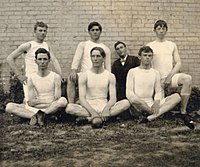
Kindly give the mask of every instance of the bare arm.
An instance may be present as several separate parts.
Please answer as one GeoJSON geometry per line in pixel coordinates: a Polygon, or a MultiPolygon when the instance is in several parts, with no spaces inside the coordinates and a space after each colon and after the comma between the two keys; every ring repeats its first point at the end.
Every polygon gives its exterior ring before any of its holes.
{"type": "Polygon", "coordinates": [[[86,73],[82,73],[79,77],[79,97],[80,103],[91,115],[91,117],[99,116],[98,114],[91,106],[87,101],[86,98],[86,89],[87,79],[87,75],[86,73]]]}
{"type": "Polygon", "coordinates": [[[62,71],[59,63],[52,50],[49,44],[48,44],[51,57],[51,60],[56,71],[56,73],[58,73],[62,78],[62,71]]]}
{"type": "Polygon", "coordinates": [[[26,81],[27,78],[23,75],[22,74],[21,70],[18,67],[15,62],[16,59],[23,54],[29,50],[31,46],[31,44],[27,42],[27,43],[22,44],[15,50],[9,55],[8,54],[7,61],[8,63],[13,72],[14,72],[22,84],[25,80],[26,81]]]}
{"type": "Polygon", "coordinates": [[[161,100],[162,99],[161,86],[160,79],[160,75],[158,71],[154,71],[156,72],[156,79],[154,89],[155,94],[154,95],[154,100],[161,100]]]}
{"type": "Polygon", "coordinates": [[[116,98],[116,80],[114,75],[112,74],[110,74],[109,79],[109,92],[110,98],[107,104],[104,108],[102,112],[102,115],[105,116],[110,116],[110,108],[115,104],[117,99],[116,98]]]}

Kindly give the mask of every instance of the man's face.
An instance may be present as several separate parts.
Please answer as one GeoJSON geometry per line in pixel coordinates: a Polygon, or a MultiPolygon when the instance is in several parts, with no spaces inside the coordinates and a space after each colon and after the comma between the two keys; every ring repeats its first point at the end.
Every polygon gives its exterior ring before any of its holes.
{"type": "Polygon", "coordinates": [[[91,60],[94,68],[95,67],[102,67],[102,65],[104,61],[104,59],[99,50],[93,50],[91,54],[91,60]]]}
{"type": "Polygon", "coordinates": [[[42,41],[46,38],[47,32],[47,28],[45,27],[37,27],[35,31],[35,35],[38,40],[42,41]]]}
{"type": "Polygon", "coordinates": [[[100,38],[101,32],[98,26],[94,26],[88,31],[90,32],[88,32],[91,38],[91,39],[96,40],[98,40],[100,38]]]}
{"type": "Polygon", "coordinates": [[[151,52],[145,52],[143,51],[139,57],[140,61],[141,59],[141,64],[145,65],[146,66],[151,65],[151,62],[153,58],[153,53],[151,52]]]}
{"type": "Polygon", "coordinates": [[[47,54],[45,53],[40,53],[37,55],[37,59],[35,59],[36,64],[37,64],[39,69],[44,70],[42,69],[47,69],[48,65],[50,61],[50,59],[49,59],[47,54]]]}
{"type": "Polygon", "coordinates": [[[153,31],[157,34],[156,35],[159,39],[163,39],[165,36],[167,32],[167,28],[163,26],[160,26],[156,27],[157,28],[153,31]]]}
{"type": "Polygon", "coordinates": [[[126,56],[127,52],[127,48],[121,43],[117,45],[115,49],[120,58],[124,58],[126,56]]]}

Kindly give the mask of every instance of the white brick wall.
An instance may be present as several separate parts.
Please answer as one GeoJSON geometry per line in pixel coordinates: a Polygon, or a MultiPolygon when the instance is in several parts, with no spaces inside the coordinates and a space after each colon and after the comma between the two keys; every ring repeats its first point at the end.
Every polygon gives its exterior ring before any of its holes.
{"type": "Polygon", "coordinates": [[[171,1],[165,0],[88,0],[31,0],[27,1],[23,0],[9,0],[5,1],[1,0],[0,11],[0,62],[4,63],[1,69],[3,79],[6,83],[9,75],[9,71],[7,66],[4,62],[5,58],[9,54],[22,43],[33,39],[33,26],[37,20],[46,22],[49,26],[48,35],[47,40],[50,42],[63,70],[65,77],[69,74],[70,65],[77,45],[80,41],[88,39],[87,29],[88,23],[95,20],[101,23],[103,27],[102,40],[104,42],[109,46],[113,54],[113,60],[116,58],[114,53],[113,44],[118,40],[123,40],[128,46],[130,51],[133,55],[137,55],[138,49],[143,45],[155,39],[153,31],[153,24],[158,19],[163,19],[167,21],[169,26],[168,39],[172,40],[177,43],[181,57],[183,61],[183,71],[192,75],[194,85],[200,86],[200,4],[200,0],[175,0],[171,1]]]}

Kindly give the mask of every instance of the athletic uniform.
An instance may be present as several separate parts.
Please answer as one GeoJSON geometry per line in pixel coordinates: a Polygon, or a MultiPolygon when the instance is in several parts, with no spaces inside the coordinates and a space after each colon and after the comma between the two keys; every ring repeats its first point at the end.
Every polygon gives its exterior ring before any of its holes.
{"type": "Polygon", "coordinates": [[[79,65],[80,61],[81,62],[80,67],[80,71],[83,72],[87,71],[87,70],[91,69],[92,65],[90,54],[90,51],[95,47],[99,47],[103,48],[106,54],[106,55],[110,60],[110,56],[107,55],[108,54],[110,55],[110,50],[107,46],[102,43],[96,43],[89,40],[88,41],[79,43],[79,44],[75,53],[71,67],[71,69],[78,69],[79,65]],[[82,52],[82,48],[84,48],[83,55],[82,52]]]}
{"type": "MultiPolygon", "coordinates": [[[[171,71],[172,71],[173,67],[174,58],[178,54],[178,50],[176,45],[174,42],[168,41],[167,40],[163,42],[154,41],[149,43],[148,46],[150,46],[154,53],[154,57],[152,61],[152,67],[155,69],[160,72],[161,77],[161,81],[162,83],[171,71]],[[174,57],[172,56],[174,55],[174,57]]],[[[180,74],[178,73],[173,76],[171,81],[171,85],[175,87],[178,86],[178,78],[180,74]]]]}
{"type": "Polygon", "coordinates": [[[151,68],[152,69],[142,69],[139,67],[135,67],[137,68],[130,69],[128,73],[127,80],[127,84],[131,78],[132,79],[134,84],[133,89],[134,87],[133,91],[139,98],[147,103],[150,108],[154,103],[154,100],[162,100],[161,104],[163,104],[165,100],[163,100],[162,99],[161,94],[160,77],[159,72],[151,68]],[[155,93],[155,97],[154,95],[155,93]]]}
{"type": "MultiPolygon", "coordinates": [[[[33,84],[35,89],[36,97],[37,98],[43,100],[44,100],[48,103],[52,103],[53,102],[55,97],[54,98],[55,92],[55,79],[54,79],[57,74],[54,72],[50,71],[50,72],[47,76],[43,77],[39,76],[37,73],[33,73],[29,76],[32,81],[33,84]]],[[[26,108],[32,111],[37,112],[39,109],[26,105],[26,108]]]]}
{"type": "MultiPolygon", "coordinates": [[[[25,59],[24,57],[25,63],[25,73],[26,77],[28,77],[29,78],[31,74],[36,72],[38,71],[38,67],[36,63],[35,62],[35,54],[36,50],[40,48],[45,48],[48,52],[49,50],[49,48],[47,43],[45,42],[40,43],[33,41],[31,41],[27,43],[30,43],[31,47],[30,48],[27,52],[26,54],[25,52],[25,59]]],[[[25,98],[24,96],[25,102],[28,98],[28,90],[27,86],[23,84],[24,94],[25,98]]]]}
{"type": "Polygon", "coordinates": [[[86,99],[89,104],[99,113],[101,113],[106,105],[108,100],[107,100],[109,85],[109,78],[110,72],[109,72],[106,70],[104,70],[104,72],[100,74],[96,74],[94,73],[90,70],[88,70],[87,72],[86,70],[87,77],[86,94],[86,99]]]}

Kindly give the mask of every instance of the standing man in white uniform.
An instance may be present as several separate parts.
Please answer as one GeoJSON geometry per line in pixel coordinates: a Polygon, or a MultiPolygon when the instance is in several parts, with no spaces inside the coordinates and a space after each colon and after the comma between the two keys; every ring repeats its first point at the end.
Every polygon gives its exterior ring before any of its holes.
{"type": "Polygon", "coordinates": [[[7,57],[7,61],[10,67],[20,81],[23,85],[24,90],[25,102],[27,101],[28,95],[27,87],[26,85],[27,79],[33,72],[37,72],[38,68],[36,63],[35,62],[35,51],[39,48],[44,48],[51,53],[51,60],[55,69],[58,74],[62,77],[62,72],[58,61],[54,55],[50,46],[43,40],[46,38],[48,26],[45,23],[41,22],[37,22],[34,27],[34,40],[22,44],[7,57]],[[15,62],[16,59],[24,54],[25,70],[25,76],[15,62]]]}
{"type": "Polygon", "coordinates": [[[65,111],[70,114],[82,117],[86,117],[89,120],[91,120],[92,126],[98,128],[102,126],[103,121],[106,121],[108,117],[115,116],[128,109],[130,105],[127,99],[121,100],[116,103],[116,88],[115,86],[116,82],[115,77],[112,73],[105,69],[104,69],[103,65],[107,56],[103,48],[99,47],[94,47],[90,52],[92,64],[92,68],[80,74],[79,79],[79,99],[81,105],[69,103],[65,111]],[[107,98],[109,93],[109,99],[107,98]]]}
{"type": "Polygon", "coordinates": [[[141,123],[145,123],[153,120],[165,113],[167,112],[178,104],[181,100],[179,94],[176,93],[169,96],[163,99],[161,93],[160,76],[159,72],[151,67],[151,62],[153,58],[153,51],[149,46],[145,46],[141,48],[140,49],[138,54],[141,61],[141,62],[140,66],[135,68],[130,69],[127,76],[126,95],[131,105],[135,110],[131,111],[133,112],[137,112],[142,115],[145,115],[145,117],[141,122],[141,123]]]}
{"type": "Polygon", "coordinates": [[[106,54],[106,56],[104,64],[105,69],[106,69],[109,71],[111,71],[111,53],[109,48],[100,41],[100,36],[102,32],[102,26],[97,22],[91,22],[88,26],[88,32],[90,36],[90,40],[86,41],[80,42],[77,47],[74,58],[73,59],[71,67],[71,72],[68,78],[67,85],[67,95],[69,103],[74,103],[75,101],[75,95],[76,97],[75,91],[76,87],[75,86],[77,82],[78,84],[78,75],[77,75],[79,67],[80,65],[80,72],[84,72],[91,68],[92,67],[92,63],[90,57],[90,52],[93,47],[99,47],[103,48],[106,54]]]}
{"type": "Polygon", "coordinates": [[[34,125],[39,124],[40,126],[44,125],[44,116],[47,114],[52,114],[58,111],[58,109],[62,107],[66,107],[67,103],[67,100],[63,97],[61,97],[61,79],[60,75],[59,75],[54,72],[48,70],[48,65],[50,61],[50,54],[47,50],[43,48],[39,48],[35,53],[35,61],[38,67],[38,72],[31,73],[29,77],[27,82],[28,88],[28,95],[27,104],[8,103],[6,107],[6,112],[11,113],[17,115],[21,117],[30,119],[30,125],[34,125]]]}
{"type": "Polygon", "coordinates": [[[170,87],[168,86],[175,87],[182,86],[181,93],[180,92],[181,98],[181,113],[183,117],[184,123],[189,126],[191,125],[193,128],[193,123],[190,119],[188,115],[186,110],[188,102],[191,92],[192,81],[192,77],[189,75],[184,73],[180,73],[180,68],[181,70],[182,64],[181,59],[176,45],[174,42],[166,40],[166,38],[165,38],[168,28],[168,27],[167,23],[163,20],[158,20],[154,25],[154,31],[156,35],[156,40],[148,44],[153,50],[154,54],[154,58],[152,62],[152,67],[155,69],[160,72],[161,78],[161,83],[163,95],[164,98],[164,88],[170,87]]]}

